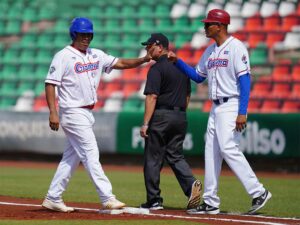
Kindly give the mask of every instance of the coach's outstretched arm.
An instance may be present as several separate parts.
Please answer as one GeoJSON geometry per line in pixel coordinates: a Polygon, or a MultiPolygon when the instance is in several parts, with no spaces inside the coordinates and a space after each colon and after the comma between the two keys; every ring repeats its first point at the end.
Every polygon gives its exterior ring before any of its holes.
{"type": "Polygon", "coordinates": [[[192,67],[187,64],[182,60],[177,58],[176,54],[174,52],[170,51],[168,54],[168,56],[169,60],[173,62],[176,67],[181,70],[184,74],[197,83],[199,83],[203,82],[206,78],[201,76],[197,73],[196,69],[192,67]]]}
{"type": "Polygon", "coordinates": [[[153,49],[154,51],[153,46],[147,53],[144,57],[139,58],[127,59],[123,58],[119,58],[117,62],[112,68],[115,69],[125,69],[134,68],[144,63],[149,62],[152,58],[151,53],[152,55],[153,49]]]}
{"type": "Polygon", "coordinates": [[[56,109],[55,98],[55,86],[54,84],[46,83],[45,86],[46,98],[48,106],[50,112],[49,119],[49,125],[52,130],[57,131],[59,128],[59,117],[56,109]]]}

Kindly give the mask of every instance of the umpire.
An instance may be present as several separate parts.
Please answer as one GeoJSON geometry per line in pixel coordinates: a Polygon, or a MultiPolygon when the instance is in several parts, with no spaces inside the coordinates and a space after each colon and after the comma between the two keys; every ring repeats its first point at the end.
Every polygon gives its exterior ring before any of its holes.
{"type": "Polygon", "coordinates": [[[151,67],[148,72],[144,95],[146,95],[145,104],[144,122],[140,130],[140,134],[145,140],[144,167],[144,176],[147,195],[147,202],[141,205],[141,208],[146,208],[154,210],[163,209],[163,199],[160,195],[161,191],[159,187],[160,181],[160,172],[163,166],[164,160],[166,160],[172,169],[185,195],[189,198],[187,208],[193,208],[200,203],[200,196],[202,187],[201,182],[194,177],[191,170],[184,157],[183,152],[183,143],[187,129],[186,110],[190,98],[191,88],[190,80],[168,60],[168,52],[169,42],[167,37],[161,33],[153,33],[147,41],[142,43],[146,48],[147,52],[152,48],[152,59],[157,62],[151,67]]]}

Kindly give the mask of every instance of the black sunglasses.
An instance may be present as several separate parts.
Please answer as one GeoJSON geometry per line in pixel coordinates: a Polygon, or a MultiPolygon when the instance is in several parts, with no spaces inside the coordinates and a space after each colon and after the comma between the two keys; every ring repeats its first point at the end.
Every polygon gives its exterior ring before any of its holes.
{"type": "Polygon", "coordinates": [[[207,22],[209,23],[205,23],[205,27],[209,27],[213,25],[218,25],[218,26],[222,24],[218,22],[207,22]]]}

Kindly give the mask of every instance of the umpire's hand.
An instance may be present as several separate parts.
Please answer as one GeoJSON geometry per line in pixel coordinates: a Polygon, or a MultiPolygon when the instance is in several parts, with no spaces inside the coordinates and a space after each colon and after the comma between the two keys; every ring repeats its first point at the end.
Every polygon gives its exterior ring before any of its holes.
{"type": "Polygon", "coordinates": [[[140,129],[140,133],[141,137],[146,138],[148,137],[147,133],[148,127],[148,125],[142,125],[140,129]]]}

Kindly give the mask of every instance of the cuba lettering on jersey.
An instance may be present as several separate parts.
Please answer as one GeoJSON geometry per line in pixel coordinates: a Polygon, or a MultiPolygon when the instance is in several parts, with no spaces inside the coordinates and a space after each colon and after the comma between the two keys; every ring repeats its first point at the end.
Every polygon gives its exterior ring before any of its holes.
{"type": "Polygon", "coordinates": [[[204,53],[196,67],[196,71],[200,76],[207,77],[208,81],[209,93],[209,99],[217,99],[223,97],[236,97],[240,95],[240,92],[238,82],[238,77],[250,73],[250,67],[248,51],[242,42],[237,39],[233,37],[229,37],[222,45],[218,47],[215,43],[209,46],[204,53]]]}
{"type": "Polygon", "coordinates": [[[106,54],[102,51],[98,49],[89,49],[85,55],[71,46],[67,46],[56,54],[53,59],[48,73],[45,82],[53,84],[58,87],[58,96],[59,106],[62,108],[68,108],[79,107],[94,104],[97,102],[97,89],[99,85],[100,79],[103,72],[109,73],[117,61],[117,58],[106,54]]]}
{"type": "Polygon", "coordinates": [[[99,67],[99,61],[98,61],[94,63],[81,64],[83,63],[80,62],[76,63],[75,66],[75,72],[78,73],[82,73],[90,71],[97,70],[99,67]]]}

